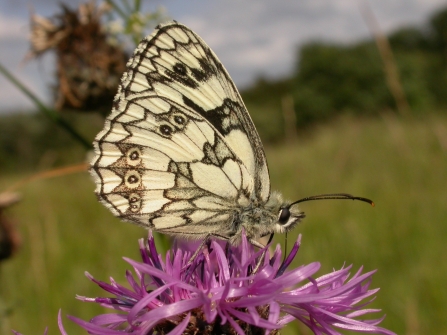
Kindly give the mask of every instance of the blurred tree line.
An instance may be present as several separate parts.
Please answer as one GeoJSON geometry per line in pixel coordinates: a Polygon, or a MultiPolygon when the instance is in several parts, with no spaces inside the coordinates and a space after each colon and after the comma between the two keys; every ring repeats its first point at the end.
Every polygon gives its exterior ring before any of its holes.
{"type": "MultiPolygon", "coordinates": [[[[302,129],[318,122],[325,122],[342,113],[348,113],[361,116],[373,116],[388,111],[396,111],[396,103],[387,84],[382,60],[375,41],[371,39],[348,45],[313,42],[298,48],[295,68],[289,77],[273,82],[260,77],[252,87],[242,92],[242,96],[262,138],[265,143],[283,140],[287,133],[287,128],[302,129]]],[[[420,115],[434,111],[444,111],[447,106],[447,8],[434,14],[423,27],[404,27],[390,34],[388,40],[394,55],[404,93],[412,113],[420,115]]],[[[41,115],[29,114],[12,114],[0,117],[0,171],[24,169],[47,168],[58,165],[80,162],[84,159],[85,151],[55,124],[41,115]]],[[[64,116],[89,139],[93,139],[94,135],[102,128],[102,118],[98,115],[64,112],[64,116]]]]}
{"type": "MultiPolygon", "coordinates": [[[[264,141],[277,141],[284,137],[284,98],[289,97],[293,103],[297,128],[302,128],[318,122],[326,121],[335,116],[344,113],[365,116],[377,115],[387,111],[397,111],[396,103],[387,85],[384,69],[384,65],[375,41],[371,39],[350,45],[330,44],[323,42],[312,42],[301,47],[297,53],[295,69],[289,77],[274,82],[261,78],[250,88],[241,93],[264,141]]],[[[434,14],[424,27],[404,27],[390,34],[388,40],[392,50],[405,96],[412,113],[420,114],[446,109],[447,101],[447,8],[434,14]]]]}
{"type": "MultiPolygon", "coordinates": [[[[85,148],[81,146],[63,129],[58,126],[50,119],[44,115],[36,113],[12,114],[0,116],[0,173],[9,172],[29,172],[37,170],[45,170],[57,166],[83,163],[86,159],[85,148]]],[[[86,138],[93,139],[96,134],[103,126],[103,120],[99,115],[68,113],[64,118],[69,122],[86,138]]]]}

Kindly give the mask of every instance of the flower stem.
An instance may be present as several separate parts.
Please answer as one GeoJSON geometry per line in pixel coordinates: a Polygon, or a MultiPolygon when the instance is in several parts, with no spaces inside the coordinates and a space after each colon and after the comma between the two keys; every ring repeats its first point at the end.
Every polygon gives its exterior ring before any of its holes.
{"type": "Polygon", "coordinates": [[[90,150],[92,147],[91,143],[81,136],[67,121],[62,118],[58,112],[53,109],[49,108],[34,94],[22,83],[14,76],[0,63],[0,71],[5,77],[34,102],[40,112],[44,113],[46,115],[71,135],[72,137],[83,145],[85,149],[90,150]]]}

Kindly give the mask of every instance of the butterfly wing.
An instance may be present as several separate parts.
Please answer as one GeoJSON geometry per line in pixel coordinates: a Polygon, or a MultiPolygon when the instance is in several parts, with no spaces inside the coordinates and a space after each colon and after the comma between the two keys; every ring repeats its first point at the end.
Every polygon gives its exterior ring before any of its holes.
{"type": "Polygon", "coordinates": [[[141,42],[128,64],[128,71],[123,76],[111,115],[107,118],[105,128],[98,135],[94,143],[96,155],[92,163],[91,171],[98,185],[96,191],[100,199],[115,215],[162,232],[176,234],[185,234],[198,237],[210,234],[229,236],[235,229],[232,225],[239,208],[248,206],[253,201],[267,201],[270,189],[268,171],[260,139],[253,124],[231,79],[212,51],[200,38],[185,26],[173,22],[159,27],[153,34],[141,42]]]}
{"type": "Polygon", "coordinates": [[[264,202],[268,199],[270,192],[270,183],[267,165],[263,148],[260,138],[236,87],[225,69],[214,53],[201,38],[185,26],[175,22],[171,22],[161,26],[140,44],[128,65],[130,69],[126,84],[126,89],[130,95],[136,94],[141,96],[154,93],[161,97],[166,98],[188,107],[208,120],[223,137],[228,145],[237,155],[248,169],[255,181],[255,190],[257,198],[264,202]]]}

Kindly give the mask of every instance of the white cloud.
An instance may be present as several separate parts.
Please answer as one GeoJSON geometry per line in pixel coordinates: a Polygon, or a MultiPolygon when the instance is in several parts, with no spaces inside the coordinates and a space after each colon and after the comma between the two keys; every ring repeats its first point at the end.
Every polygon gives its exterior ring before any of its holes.
{"type": "Polygon", "coordinates": [[[28,32],[28,20],[25,18],[9,16],[5,13],[0,12],[0,40],[11,39],[26,39],[28,32]]]}
{"type": "Polygon", "coordinates": [[[371,36],[361,12],[362,7],[369,4],[383,32],[388,32],[406,24],[422,24],[434,10],[445,4],[445,0],[373,0],[299,0],[278,0],[274,2],[269,0],[261,0],[249,2],[239,2],[217,1],[207,2],[190,0],[188,8],[177,11],[170,0],[165,2],[167,9],[176,19],[192,28],[206,41],[219,57],[239,86],[246,86],[260,73],[273,77],[279,77],[286,74],[294,65],[297,47],[310,40],[327,40],[347,43],[371,36]]]}
{"type": "MultiPolygon", "coordinates": [[[[215,0],[211,1],[195,0],[184,1],[172,0],[155,0],[145,3],[148,11],[160,5],[165,7],[168,15],[192,28],[207,42],[221,60],[239,87],[249,85],[260,73],[274,78],[286,75],[294,66],[297,47],[310,40],[328,40],[340,42],[351,42],[371,35],[361,14],[360,9],[365,3],[369,4],[382,30],[386,32],[406,24],[420,24],[428,20],[428,15],[441,6],[446,6],[445,0],[392,0],[277,0],[235,1],[215,0]]],[[[23,69],[18,66],[26,50],[26,43],[29,9],[22,4],[20,16],[8,16],[8,11],[18,11],[14,1],[14,6],[5,7],[0,3],[0,61],[11,70],[26,80],[40,96],[46,96],[47,84],[42,85],[42,71],[37,70],[35,65],[27,66],[23,69]],[[22,47],[6,48],[5,40],[11,38],[22,43],[22,47]]],[[[54,0],[33,0],[37,13],[48,16],[53,14],[60,8],[54,0]]],[[[10,86],[0,76],[0,111],[5,100],[24,100],[11,96],[10,86]]],[[[46,70],[51,74],[52,68],[49,64],[46,70]]],[[[48,75],[46,80],[52,76],[48,75]]]]}

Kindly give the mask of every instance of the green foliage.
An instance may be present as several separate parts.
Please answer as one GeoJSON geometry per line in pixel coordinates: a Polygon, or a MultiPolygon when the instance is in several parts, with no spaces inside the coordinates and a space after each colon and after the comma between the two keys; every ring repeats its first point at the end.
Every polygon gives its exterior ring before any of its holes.
{"type": "Polygon", "coordinates": [[[435,78],[431,78],[430,73],[433,69],[433,65],[436,61],[436,55],[419,50],[411,52],[397,50],[394,55],[397,63],[402,85],[407,100],[414,114],[423,114],[429,112],[430,109],[443,107],[443,105],[434,93],[432,89],[432,81],[435,78]]]}
{"type": "Polygon", "coordinates": [[[403,51],[405,52],[413,50],[412,51],[428,50],[430,47],[430,42],[427,37],[422,31],[417,28],[413,27],[403,27],[393,32],[388,38],[390,44],[391,44],[394,51],[403,51]]]}
{"type": "Polygon", "coordinates": [[[374,44],[370,43],[363,43],[352,47],[332,46],[317,44],[310,44],[301,49],[299,69],[295,76],[295,88],[294,93],[299,119],[314,121],[326,118],[335,112],[344,111],[355,111],[359,113],[367,113],[378,110],[382,110],[386,107],[393,105],[392,98],[386,87],[384,80],[379,54],[374,44]],[[315,100],[316,104],[308,103],[315,100]]]}
{"type": "Polygon", "coordinates": [[[432,30],[434,49],[440,51],[444,53],[444,56],[447,49],[447,9],[438,12],[433,15],[430,20],[430,26],[432,30]]]}
{"type": "MultiPolygon", "coordinates": [[[[354,264],[353,273],[363,264],[366,271],[378,269],[370,288],[381,288],[373,307],[382,309],[387,316],[383,325],[399,334],[446,334],[447,292],[445,277],[447,265],[440,256],[446,253],[445,237],[447,233],[445,200],[447,196],[446,180],[447,162],[447,117],[443,114],[432,115],[417,119],[398,119],[391,115],[365,120],[342,118],[329,124],[315,127],[302,135],[296,143],[266,147],[273,189],[282,191],[289,200],[327,192],[345,192],[372,198],[376,204],[375,209],[361,202],[341,201],[319,201],[304,203],[299,206],[308,216],[289,236],[289,245],[298,233],[303,233],[303,243],[297,258],[299,265],[319,260],[322,266],[319,275],[349,264],[354,264]]],[[[42,334],[45,327],[49,325],[49,334],[58,334],[56,317],[60,307],[63,315],[70,314],[87,320],[105,310],[93,305],[75,300],[75,294],[94,297],[103,295],[102,291],[83,276],[84,270],[106,282],[110,276],[125,285],[125,269],[131,268],[122,260],[123,256],[139,259],[137,239],[146,236],[145,230],[117,219],[97,201],[93,192],[94,184],[86,172],[74,175],[30,183],[23,188],[23,201],[6,212],[11,219],[15,219],[22,238],[22,246],[16,256],[3,264],[0,280],[0,298],[12,314],[2,317],[3,333],[7,334],[11,328],[26,334],[42,334]]],[[[5,189],[26,174],[11,173],[0,176],[0,189],[5,189]]],[[[64,324],[69,334],[79,334],[82,330],[64,317],[64,324]]],[[[284,235],[277,235],[277,242],[284,244],[284,235]]],[[[296,334],[298,330],[293,329],[282,334],[296,334]]]]}
{"type": "MultiPolygon", "coordinates": [[[[0,172],[4,173],[7,171],[32,171],[38,169],[48,169],[57,166],[72,164],[77,164],[85,159],[85,149],[71,136],[50,119],[41,114],[33,114],[11,114],[0,117],[0,172]]],[[[93,141],[93,137],[103,126],[103,119],[98,115],[87,114],[65,113],[63,117],[89,141],[93,141]]]]}
{"type": "Polygon", "coordinates": [[[286,94],[283,92],[288,92],[291,86],[290,81],[285,80],[272,84],[263,78],[259,78],[254,85],[254,89],[243,91],[243,100],[256,126],[258,131],[265,142],[272,142],[280,140],[284,137],[284,122],[282,114],[281,98],[286,94]]]}

